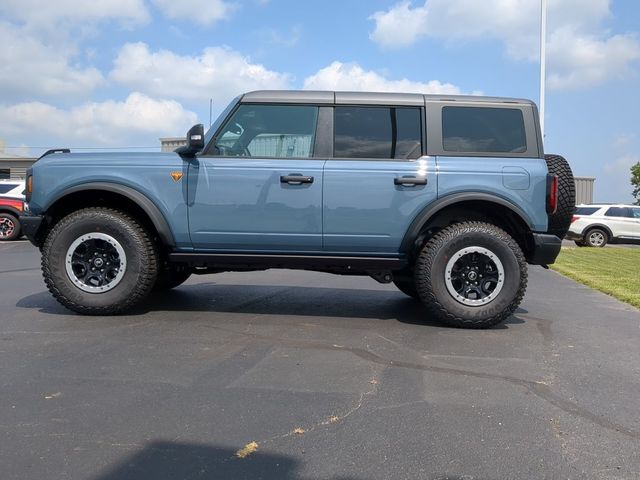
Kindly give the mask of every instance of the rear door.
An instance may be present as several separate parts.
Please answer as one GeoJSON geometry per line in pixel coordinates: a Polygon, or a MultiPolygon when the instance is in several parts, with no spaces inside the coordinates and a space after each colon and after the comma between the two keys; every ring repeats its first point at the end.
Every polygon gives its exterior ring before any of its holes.
{"type": "Polygon", "coordinates": [[[523,212],[534,231],[546,232],[548,219],[545,207],[547,165],[541,154],[537,139],[535,114],[531,105],[502,102],[488,102],[484,103],[457,101],[429,101],[427,109],[428,113],[427,122],[429,129],[429,152],[437,156],[438,182],[438,198],[466,192],[485,193],[508,201],[523,212]]]}
{"type": "Polygon", "coordinates": [[[234,250],[261,252],[276,251],[320,251],[322,244],[322,171],[324,160],[313,158],[318,112],[318,107],[313,105],[240,104],[216,134],[214,153],[201,156],[191,164],[189,171],[189,223],[192,242],[197,249],[234,250]]]}
{"type": "MultiPolygon", "coordinates": [[[[436,199],[437,185],[434,160],[424,155],[424,124],[423,109],[418,106],[370,106],[337,104],[334,113],[334,157],[326,162],[324,173],[323,221],[324,228],[323,247],[326,252],[349,252],[363,254],[397,254],[404,235],[411,221],[424,206],[436,199]]],[[[340,102],[340,94],[336,94],[336,102],[340,102]]]]}

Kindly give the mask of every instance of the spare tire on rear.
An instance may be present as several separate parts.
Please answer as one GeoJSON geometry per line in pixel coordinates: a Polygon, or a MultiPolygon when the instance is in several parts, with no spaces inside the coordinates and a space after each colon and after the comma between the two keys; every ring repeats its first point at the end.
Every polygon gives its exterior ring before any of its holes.
{"type": "Polygon", "coordinates": [[[557,209],[555,213],[549,215],[547,233],[558,236],[561,239],[565,236],[569,229],[572,217],[575,211],[575,183],[572,171],[566,159],[559,155],[545,155],[545,159],[549,173],[558,177],[557,209]]]}

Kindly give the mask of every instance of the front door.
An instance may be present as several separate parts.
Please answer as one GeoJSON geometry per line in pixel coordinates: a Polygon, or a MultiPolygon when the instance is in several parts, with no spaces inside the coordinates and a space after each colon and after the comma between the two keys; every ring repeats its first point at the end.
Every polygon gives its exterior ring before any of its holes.
{"type": "Polygon", "coordinates": [[[317,107],[300,105],[241,104],[216,134],[214,152],[198,157],[191,165],[189,171],[189,223],[192,242],[196,249],[263,252],[274,251],[320,251],[322,242],[321,202],[322,196],[322,172],[324,160],[312,159],[317,119],[317,107]]]}

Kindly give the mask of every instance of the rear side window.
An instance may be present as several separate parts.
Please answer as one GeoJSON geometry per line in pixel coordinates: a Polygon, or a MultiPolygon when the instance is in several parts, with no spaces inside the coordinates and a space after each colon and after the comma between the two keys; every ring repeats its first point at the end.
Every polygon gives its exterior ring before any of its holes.
{"type": "Polygon", "coordinates": [[[335,107],[335,130],[334,157],[341,158],[417,159],[422,155],[422,139],[421,116],[419,108],[370,107],[335,107]]]}
{"type": "Polygon", "coordinates": [[[591,215],[600,209],[598,208],[600,207],[579,207],[577,208],[576,209],[576,215],[591,215]]]}
{"type": "Polygon", "coordinates": [[[633,217],[636,219],[640,219],[640,208],[633,208],[632,211],[633,217]]]}
{"type": "Polygon", "coordinates": [[[514,108],[466,107],[448,106],[443,108],[442,115],[443,147],[444,151],[478,153],[523,153],[527,150],[525,126],[522,110],[514,108]]]}
{"type": "Polygon", "coordinates": [[[0,194],[4,194],[14,189],[18,186],[18,184],[2,183],[0,183],[0,194]]]}
{"type": "Polygon", "coordinates": [[[632,216],[630,210],[630,209],[623,207],[611,207],[606,211],[605,216],[612,217],[630,217],[632,216]]]}

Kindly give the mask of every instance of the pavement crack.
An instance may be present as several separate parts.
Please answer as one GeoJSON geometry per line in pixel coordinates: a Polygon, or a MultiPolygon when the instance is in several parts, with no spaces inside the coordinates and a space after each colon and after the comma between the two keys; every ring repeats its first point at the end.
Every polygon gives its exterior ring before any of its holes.
{"type": "Polygon", "coordinates": [[[318,342],[309,340],[275,337],[247,332],[242,332],[217,326],[209,325],[209,328],[218,329],[229,333],[233,333],[296,348],[310,348],[333,351],[346,351],[369,362],[387,367],[403,368],[415,370],[485,379],[503,381],[523,388],[545,401],[570,414],[588,421],[603,428],[619,433],[634,439],[640,439],[640,432],[609,420],[596,414],[572,401],[565,399],[551,390],[550,386],[543,382],[527,380],[512,376],[472,371],[455,368],[437,366],[399,360],[386,359],[366,349],[318,342]]]}
{"type": "Polygon", "coordinates": [[[299,437],[310,433],[319,428],[336,424],[344,420],[362,408],[365,403],[366,398],[376,392],[378,387],[379,381],[375,376],[368,382],[372,387],[368,390],[359,394],[358,401],[350,408],[345,412],[341,414],[334,414],[318,422],[313,423],[308,426],[297,426],[283,434],[275,435],[259,441],[252,441],[236,452],[235,456],[238,458],[244,458],[257,450],[262,445],[278,440],[285,439],[291,437],[299,437]]]}

